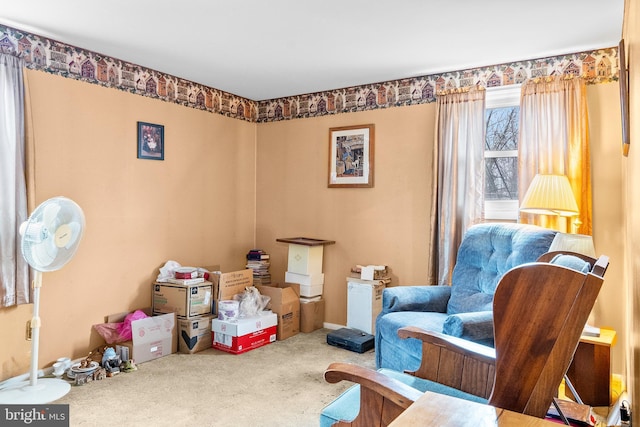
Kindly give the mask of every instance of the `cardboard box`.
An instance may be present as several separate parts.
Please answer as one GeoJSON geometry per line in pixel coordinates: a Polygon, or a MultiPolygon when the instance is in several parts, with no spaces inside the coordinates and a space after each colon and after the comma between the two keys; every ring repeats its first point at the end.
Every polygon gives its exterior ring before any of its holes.
{"type": "Polygon", "coordinates": [[[224,300],[230,300],[234,295],[242,293],[245,289],[247,287],[253,286],[253,270],[249,269],[246,269],[237,271],[224,273],[212,273],[209,277],[213,284],[213,293],[215,302],[214,307],[214,313],[217,313],[217,301],[224,300]]]}
{"type": "Polygon", "coordinates": [[[275,341],[277,332],[277,314],[270,312],[266,312],[261,315],[243,318],[233,321],[225,321],[214,318],[211,322],[212,336],[213,334],[212,345],[216,349],[235,354],[240,354],[263,346],[275,341]]]}
{"type": "Polygon", "coordinates": [[[324,273],[310,275],[297,273],[289,271],[285,271],[285,282],[290,283],[297,283],[301,285],[311,286],[314,285],[324,285],[324,273]]]}
{"type": "Polygon", "coordinates": [[[278,315],[277,334],[277,340],[283,340],[297,334],[300,330],[300,311],[299,284],[286,283],[284,284],[276,284],[268,286],[256,286],[261,294],[270,297],[270,301],[267,308],[271,310],[278,315]]]}
{"type": "Polygon", "coordinates": [[[218,315],[218,302],[222,300],[232,300],[234,295],[243,293],[246,287],[253,286],[253,270],[248,269],[224,273],[219,272],[215,272],[209,276],[209,277],[213,284],[213,292],[214,298],[212,312],[214,315],[218,315]]]}
{"type": "MultiPolygon", "coordinates": [[[[162,314],[164,315],[153,316],[137,320],[131,322],[132,330],[132,340],[116,344],[116,352],[120,355],[124,346],[127,350],[130,358],[134,360],[136,364],[156,359],[163,356],[177,352],[177,319],[175,313],[162,314]]],[[[123,322],[127,312],[108,316],[106,321],[110,323],[123,322]]],[[[151,310],[142,310],[148,312],[151,310]]]]}
{"type": "Polygon", "coordinates": [[[351,278],[347,278],[347,290],[348,294],[347,309],[347,327],[365,332],[369,334],[374,334],[376,317],[382,310],[382,296],[385,286],[384,281],[371,280],[373,281],[351,278]]]}
{"type": "Polygon", "coordinates": [[[206,349],[212,346],[211,325],[212,315],[206,315],[194,318],[186,319],[179,319],[178,324],[178,352],[183,353],[192,354],[206,349]]]}
{"type": "Polygon", "coordinates": [[[162,314],[175,312],[178,318],[189,318],[213,313],[212,312],[213,294],[213,283],[206,281],[201,283],[187,285],[172,283],[154,283],[152,299],[153,309],[153,314],[162,314]]]}
{"type": "Polygon", "coordinates": [[[318,274],[322,274],[323,252],[323,245],[312,246],[293,244],[289,244],[288,255],[288,266],[287,270],[296,273],[307,275],[318,274]]]}
{"type": "Polygon", "coordinates": [[[285,281],[288,283],[296,283],[300,285],[300,296],[309,297],[321,296],[323,292],[324,274],[318,274],[306,275],[287,271],[285,274],[285,281]]]}
{"type": "Polygon", "coordinates": [[[320,298],[319,300],[309,300],[305,298],[300,298],[300,331],[304,333],[312,332],[315,330],[323,328],[324,324],[324,299],[320,298]]]}
{"type": "Polygon", "coordinates": [[[300,296],[305,297],[312,297],[321,296],[323,293],[323,285],[308,285],[300,284],[300,296]]]}
{"type": "Polygon", "coordinates": [[[361,270],[361,279],[364,280],[373,280],[374,276],[374,267],[376,266],[370,265],[368,266],[363,266],[361,270]]]}
{"type": "Polygon", "coordinates": [[[352,268],[351,273],[352,271],[351,277],[358,278],[362,280],[378,280],[382,279],[389,278],[389,271],[387,265],[368,265],[364,266],[358,265],[356,267],[352,268]]]}
{"type": "Polygon", "coordinates": [[[220,265],[218,264],[213,264],[215,265],[211,265],[203,266],[202,268],[207,271],[210,272],[215,272],[220,271],[220,265]]]}

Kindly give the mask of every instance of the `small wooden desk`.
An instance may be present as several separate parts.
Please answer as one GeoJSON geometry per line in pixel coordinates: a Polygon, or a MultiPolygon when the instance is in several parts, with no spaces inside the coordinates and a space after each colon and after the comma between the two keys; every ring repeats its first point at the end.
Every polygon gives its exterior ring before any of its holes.
{"type": "MultiPolygon", "coordinates": [[[[608,406],[613,403],[611,392],[611,348],[616,342],[616,331],[609,329],[601,328],[600,337],[582,336],[579,343],[568,371],[567,375],[583,402],[591,406],[608,406]]],[[[565,389],[566,394],[571,398],[571,393],[565,389]]]]}
{"type": "Polygon", "coordinates": [[[482,404],[431,392],[426,392],[421,397],[391,423],[388,427],[409,427],[425,425],[436,425],[440,427],[476,427],[481,426],[486,427],[490,426],[509,427],[545,427],[558,426],[558,424],[538,418],[482,404]]]}

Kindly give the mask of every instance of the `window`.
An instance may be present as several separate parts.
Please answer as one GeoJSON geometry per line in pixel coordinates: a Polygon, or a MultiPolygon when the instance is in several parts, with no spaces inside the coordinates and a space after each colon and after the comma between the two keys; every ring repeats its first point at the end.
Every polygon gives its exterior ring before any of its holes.
{"type": "Polygon", "coordinates": [[[485,219],[498,220],[517,220],[518,216],[518,147],[520,84],[502,87],[488,88],[486,96],[485,122],[486,126],[485,133],[485,219]]]}

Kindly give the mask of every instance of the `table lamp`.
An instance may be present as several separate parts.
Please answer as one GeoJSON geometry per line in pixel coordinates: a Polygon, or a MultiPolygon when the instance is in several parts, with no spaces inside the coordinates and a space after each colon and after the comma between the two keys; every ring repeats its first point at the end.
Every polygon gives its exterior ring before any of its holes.
{"type": "MultiPolygon", "coordinates": [[[[571,234],[558,232],[556,235],[549,248],[549,252],[560,251],[565,251],[579,253],[594,258],[596,257],[596,253],[592,236],[579,234],[571,234]]],[[[583,335],[598,337],[600,336],[600,328],[591,325],[592,321],[592,314],[589,319],[583,330],[583,335]]]]}
{"type": "Polygon", "coordinates": [[[558,232],[554,238],[549,249],[549,252],[556,251],[569,251],[589,256],[590,257],[595,258],[596,254],[592,236],[579,234],[571,234],[558,232]]]}
{"type": "Polygon", "coordinates": [[[579,212],[577,203],[568,179],[565,175],[545,174],[536,174],[533,179],[523,199],[520,207],[520,211],[528,213],[550,215],[556,215],[566,217],[576,216],[579,212]]]}

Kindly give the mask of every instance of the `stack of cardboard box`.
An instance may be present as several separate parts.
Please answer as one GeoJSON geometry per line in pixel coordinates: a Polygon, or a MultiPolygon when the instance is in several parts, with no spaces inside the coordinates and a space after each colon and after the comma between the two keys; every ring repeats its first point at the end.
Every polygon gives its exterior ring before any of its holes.
{"type": "MultiPolygon", "coordinates": [[[[257,315],[227,320],[215,318],[211,321],[212,339],[212,347],[233,354],[240,354],[268,344],[276,340],[278,319],[277,315],[270,311],[265,311],[257,315]]],[[[209,276],[213,283],[216,301],[223,301],[232,299],[234,295],[243,293],[247,287],[253,287],[253,273],[250,269],[226,273],[218,272],[209,276]]]]}
{"type": "Polygon", "coordinates": [[[244,292],[245,288],[253,285],[252,269],[242,270],[234,272],[222,273],[218,271],[219,266],[205,267],[209,272],[205,281],[201,278],[174,279],[169,282],[154,282],[153,287],[153,294],[152,298],[154,315],[169,313],[175,313],[178,325],[178,351],[184,353],[193,353],[212,347],[212,321],[216,315],[219,301],[232,299],[234,295],[244,292]]]}
{"type": "Polygon", "coordinates": [[[306,333],[322,328],[324,321],[324,302],[323,296],[324,274],[322,273],[323,257],[323,245],[318,245],[314,246],[293,244],[289,244],[288,257],[288,266],[285,276],[285,282],[290,283],[299,284],[300,308],[300,331],[306,333]]]}
{"type": "Polygon", "coordinates": [[[323,245],[312,246],[300,244],[289,244],[288,257],[288,267],[285,273],[285,282],[290,283],[296,283],[300,284],[300,296],[306,298],[312,298],[322,296],[323,292],[324,276],[322,272],[323,254],[323,245]]]}
{"type": "Polygon", "coordinates": [[[158,315],[170,313],[175,313],[178,325],[178,351],[182,353],[194,353],[211,347],[211,330],[210,325],[214,296],[213,283],[209,281],[193,279],[175,279],[170,282],[156,282],[152,285],[153,289],[152,301],[153,315],[158,315]]]}

